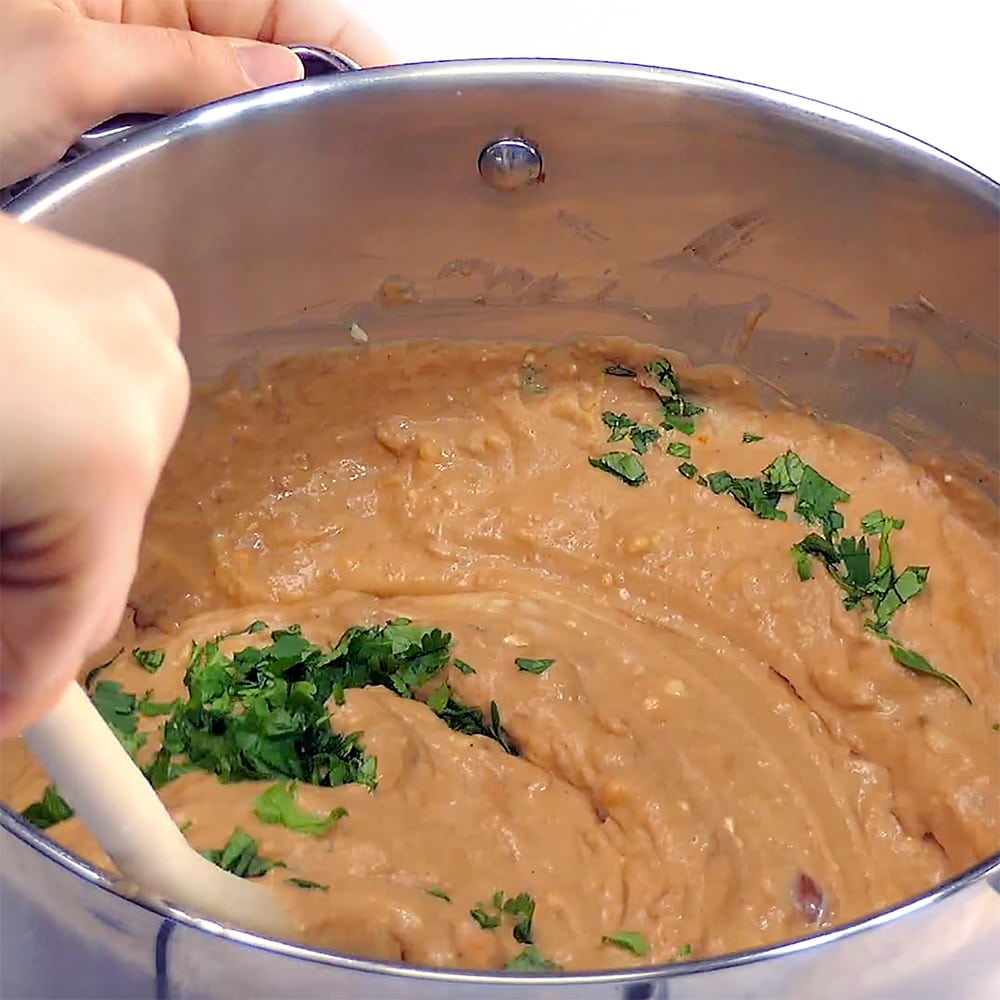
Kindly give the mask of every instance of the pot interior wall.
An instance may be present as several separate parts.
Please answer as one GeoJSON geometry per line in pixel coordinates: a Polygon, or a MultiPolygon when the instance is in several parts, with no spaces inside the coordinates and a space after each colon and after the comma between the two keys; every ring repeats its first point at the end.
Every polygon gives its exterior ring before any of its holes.
{"type": "Polygon", "coordinates": [[[352,321],[375,339],[421,336],[565,339],[591,333],[621,333],[681,350],[696,362],[733,361],[826,416],[876,430],[908,448],[950,452],[995,496],[998,459],[998,327],[1000,272],[997,185],[926,147],[852,116],[750,87],[660,71],[606,66],[509,62],[408,67],[299,84],[207,108],[99,154],[90,166],[71,167],[62,191],[38,194],[24,213],[60,230],[147,261],[168,276],[182,305],[185,350],[197,379],[214,375],[236,362],[323,344],[346,344],[352,321]],[[492,191],[477,174],[477,154],[492,139],[522,133],[544,154],[545,182],[511,193],[492,191]]]}

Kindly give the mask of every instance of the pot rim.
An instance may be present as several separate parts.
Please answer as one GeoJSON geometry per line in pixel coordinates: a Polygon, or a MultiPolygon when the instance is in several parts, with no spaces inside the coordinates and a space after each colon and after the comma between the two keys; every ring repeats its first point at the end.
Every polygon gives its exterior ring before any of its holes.
{"type": "MultiPolygon", "coordinates": [[[[693,95],[736,98],[751,107],[768,108],[789,118],[845,138],[857,138],[883,152],[912,161],[976,197],[997,203],[1000,184],[985,174],[920,139],[834,105],[805,98],[792,93],[719,76],[666,68],[583,60],[518,58],[469,60],[409,64],[306,80],[246,93],[156,121],[72,163],[15,197],[6,210],[22,221],[35,220],[105,175],[190,133],[215,129],[249,113],[330,97],[346,98],[359,91],[390,89],[413,84],[481,85],[549,81],[582,85],[619,84],[673,88],[693,95]]],[[[0,827],[37,853],[99,889],[194,930],[266,952],[354,972],[469,985],[560,983],[582,985],[615,984],[671,978],[741,966],[786,956],[849,938],[919,911],[983,880],[1000,895],[1000,851],[956,876],[898,904],[821,933],[769,946],[705,959],[632,969],[533,975],[495,971],[445,969],[364,959],[296,944],[229,927],[160,902],[134,898],[106,874],[28,825],[16,812],[0,802],[0,827]]]]}
{"type": "Polygon", "coordinates": [[[979,198],[996,205],[1000,199],[1000,182],[923,140],[847,109],[785,91],[716,75],[644,65],[586,60],[534,58],[495,58],[414,63],[318,77],[260,89],[217,101],[140,127],[92,153],[82,156],[16,196],[4,209],[22,221],[32,221],[108,173],[191,132],[210,130],[248,113],[336,95],[343,97],[369,90],[393,89],[399,86],[441,83],[466,85],[507,84],[529,80],[536,86],[542,79],[579,84],[613,83],[666,87],[701,96],[738,98],[746,106],[776,110],[792,120],[847,138],[855,138],[885,153],[912,160],[979,198]]]}

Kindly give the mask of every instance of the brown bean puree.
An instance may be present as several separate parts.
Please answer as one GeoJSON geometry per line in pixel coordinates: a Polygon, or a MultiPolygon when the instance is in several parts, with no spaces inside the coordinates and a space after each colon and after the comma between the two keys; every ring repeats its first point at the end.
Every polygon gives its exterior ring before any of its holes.
{"type": "MultiPolygon", "coordinates": [[[[485,929],[469,913],[498,891],[532,896],[537,952],[567,969],[609,968],[750,949],[850,921],[931,887],[1000,848],[1000,655],[998,534],[955,482],[935,479],[879,439],[784,408],[763,411],[733,370],[678,368],[682,382],[706,408],[692,436],[666,432],[640,459],[649,479],[636,489],[587,461],[613,450],[631,452],[629,438],[610,445],[605,410],[658,426],[658,397],[636,380],[604,373],[611,361],[639,370],[662,351],[617,339],[560,348],[499,343],[416,342],[284,360],[265,370],[254,388],[229,384],[198,397],[149,515],[130,619],[115,645],[126,649],[101,677],[161,701],[180,697],[191,644],[264,618],[273,629],[298,624],[313,643],[334,644],[346,628],[403,617],[452,632],[454,653],[476,673],[448,665],[420,697],[445,679],[460,700],[487,713],[495,700],[519,757],[488,737],[455,733],[424,704],[382,687],[351,688],[329,711],[336,733],[360,732],[364,753],[377,758],[378,788],[298,786],[298,804],[317,813],[344,806],[348,813],[318,838],[257,819],[253,803],[271,781],[223,783],[203,772],[188,773],[161,788],[162,798],[196,849],[220,848],[238,825],[259,841],[259,856],[287,863],[262,876],[301,922],[304,941],[349,953],[437,966],[499,968],[521,951],[510,916],[485,929]],[[942,681],[903,668],[816,560],[812,580],[801,581],[789,548],[811,529],[787,503],[788,521],[767,520],[677,471],[684,454],[668,442],[689,443],[696,468],[752,477],[789,448],[852,496],[839,506],[853,535],[862,516],[878,508],[906,522],[891,538],[895,565],[930,566],[927,589],[892,618],[892,635],[959,681],[973,702],[942,681]],[[166,664],[152,676],[135,664],[128,649],[165,648],[166,664]],[[650,945],[644,956],[602,939],[626,931],[639,933],[650,945]],[[540,674],[518,669],[518,657],[555,661],[540,674]],[[324,884],[325,892],[286,882],[291,875],[324,884]]],[[[23,810],[47,782],[20,745],[4,753],[4,799],[23,810]]],[[[109,864],[77,819],[51,827],[52,837],[99,864],[109,864]]],[[[225,651],[271,642],[263,632],[224,640],[225,651]]],[[[151,759],[163,718],[143,718],[151,737],[137,759],[151,759]]]]}

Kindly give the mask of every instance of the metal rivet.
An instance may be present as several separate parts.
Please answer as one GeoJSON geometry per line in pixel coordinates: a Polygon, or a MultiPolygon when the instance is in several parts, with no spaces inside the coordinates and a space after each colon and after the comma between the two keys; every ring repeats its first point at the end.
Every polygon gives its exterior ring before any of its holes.
{"type": "Polygon", "coordinates": [[[486,183],[498,190],[511,191],[540,182],[543,178],[541,154],[535,146],[523,139],[510,137],[497,140],[484,148],[479,156],[478,167],[481,176],[486,183]]]}

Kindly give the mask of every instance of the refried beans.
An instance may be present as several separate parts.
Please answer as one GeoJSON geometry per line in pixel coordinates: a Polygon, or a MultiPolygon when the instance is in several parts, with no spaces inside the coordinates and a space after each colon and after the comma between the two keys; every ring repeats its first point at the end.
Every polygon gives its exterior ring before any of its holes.
{"type": "MultiPolygon", "coordinates": [[[[168,725],[176,752],[160,754],[159,794],[193,846],[277,892],[310,944],[357,955],[443,967],[587,970],[708,957],[808,935],[892,905],[961,871],[1000,848],[1000,596],[996,518],[958,482],[933,476],[875,437],[786,407],[760,408],[744,375],[725,369],[663,366],[663,350],[616,338],[567,346],[423,341],[288,358],[261,371],[251,386],[232,380],[199,393],[151,507],[127,620],[86,685],[118,719],[125,743],[150,770],[168,725]],[[261,689],[306,704],[340,670],[314,728],[327,741],[304,778],[251,742],[191,750],[180,731],[205,710],[183,712],[206,663],[250,670],[233,706],[218,691],[199,694],[240,727],[261,689]]],[[[2,798],[19,811],[40,800],[49,781],[18,740],[2,750],[2,798]]],[[[113,867],[78,821],[56,812],[41,823],[55,840],[100,866],[113,867]]]]}

